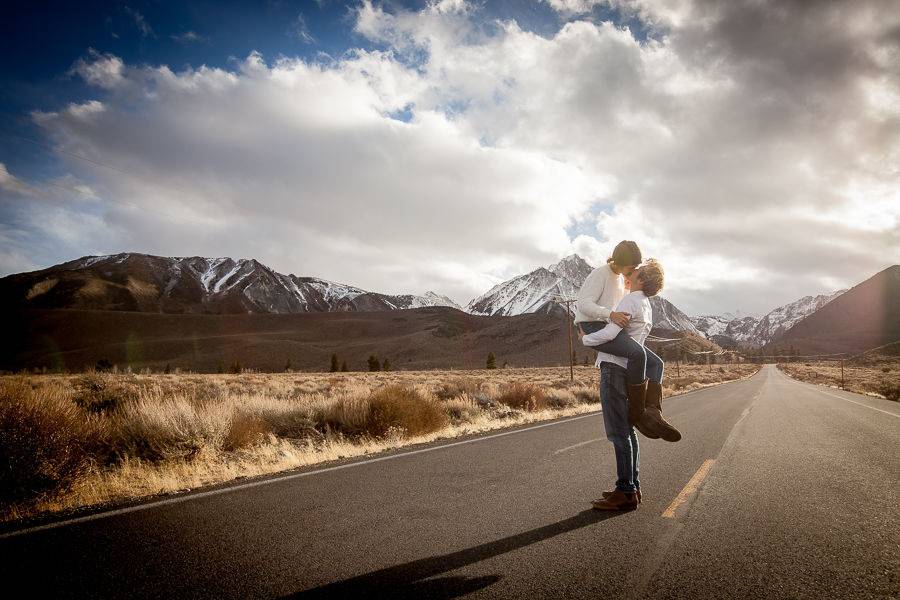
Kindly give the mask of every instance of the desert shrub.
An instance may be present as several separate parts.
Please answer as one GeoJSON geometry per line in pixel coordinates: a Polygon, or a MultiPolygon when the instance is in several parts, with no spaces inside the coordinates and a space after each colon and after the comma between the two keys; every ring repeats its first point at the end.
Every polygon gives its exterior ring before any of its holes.
{"type": "Polygon", "coordinates": [[[541,410],[547,407],[547,398],[545,392],[539,387],[530,383],[517,383],[508,384],[496,398],[497,401],[511,408],[532,411],[541,410]]]}
{"type": "Polygon", "coordinates": [[[476,418],[484,412],[479,403],[465,393],[463,393],[442,402],[442,407],[450,419],[453,424],[473,422],[476,418]]]}
{"type": "Polygon", "coordinates": [[[361,435],[367,431],[370,418],[371,408],[368,397],[361,397],[357,395],[342,395],[322,403],[312,411],[312,417],[314,422],[325,431],[334,431],[353,436],[361,435]]]}
{"type": "Polygon", "coordinates": [[[231,423],[230,413],[231,407],[221,403],[192,403],[180,395],[166,399],[144,397],[126,406],[116,417],[117,447],[122,454],[151,461],[159,461],[192,457],[205,446],[221,447],[231,423]]]}
{"type": "Polygon", "coordinates": [[[106,446],[105,430],[99,420],[84,414],[61,389],[48,387],[37,390],[21,381],[9,380],[0,383],[0,499],[5,503],[32,499],[44,496],[51,496],[63,491],[82,473],[89,468],[93,455],[102,454],[106,446]]]}
{"type": "Polygon", "coordinates": [[[546,402],[549,407],[559,409],[575,405],[577,402],[576,398],[573,392],[567,389],[550,388],[545,391],[546,402]]]}
{"type": "Polygon", "coordinates": [[[373,435],[377,437],[386,435],[389,428],[402,428],[407,436],[423,435],[441,429],[449,424],[449,418],[437,401],[424,395],[414,388],[396,384],[392,384],[381,388],[372,394],[370,400],[371,415],[368,430],[373,435]]]}
{"type": "Polygon", "coordinates": [[[551,383],[547,384],[550,388],[557,389],[567,389],[572,386],[572,382],[567,378],[563,378],[565,379],[560,379],[556,380],[551,383]]]}
{"type": "Polygon", "coordinates": [[[458,377],[440,383],[434,393],[437,398],[441,400],[449,400],[458,396],[465,394],[472,396],[478,393],[480,389],[480,380],[473,378],[466,378],[458,377]]]}
{"type": "Polygon", "coordinates": [[[881,368],[882,372],[887,373],[891,371],[891,367],[883,367],[881,368]]]}
{"type": "Polygon", "coordinates": [[[72,398],[73,402],[85,411],[96,414],[111,412],[117,410],[127,402],[135,399],[139,396],[137,388],[121,381],[116,375],[103,375],[96,373],[88,373],[74,380],[73,385],[75,392],[72,398]]]}
{"type": "Polygon", "coordinates": [[[599,389],[595,387],[580,386],[571,389],[571,391],[578,402],[586,404],[597,403],[600,401],[599,394],[599,389]]]}
{"type": "Polygon", "coordinates": [[[887,382],[879,385],[877,391],[887,399],[893,401],[900,401],[900,384],[891,382],[887,382]]]}
{"type": "Polygon", "coordinates": [[[233,451],[250,446],[262,440],[269,431],[268,423],[260,416],[246,412],[238,411],[233,414],[230,426],[223,440],[222,449],[228,451],[233,451]]]}
{"type": "MultiPolygon", "coordinates": [[[[281,438],[298,439],[321,438],[321,433],[316,429],[312,414],[317,412],[321,415],[325,413],[321,409],[322,402],[314,402],[310,401],[300,402],[292,400],[271,400],[261,405],[257,405],[253,407],[254,414],[264,422],[268,432],[281,438]]],[[[319,421],[324,423],[324,418],[319,421]]]]}

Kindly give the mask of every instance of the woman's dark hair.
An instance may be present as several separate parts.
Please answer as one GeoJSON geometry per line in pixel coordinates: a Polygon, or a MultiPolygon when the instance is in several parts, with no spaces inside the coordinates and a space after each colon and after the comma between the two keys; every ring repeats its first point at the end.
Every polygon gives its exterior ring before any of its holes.
{"type": "Polygon", "coordinates": [[[611,257],[607,259],[607,263],[614,263],[619,267],[638,266],[642,261],[642,257],[641,252],[637,244],[633,241],[625,240],[616,245],[611,257]]]}

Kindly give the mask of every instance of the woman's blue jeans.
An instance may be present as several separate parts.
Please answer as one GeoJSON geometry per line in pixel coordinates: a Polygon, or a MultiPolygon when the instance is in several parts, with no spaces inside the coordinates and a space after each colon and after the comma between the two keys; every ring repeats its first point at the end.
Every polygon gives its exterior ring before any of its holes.
{"type": "MultiPolygon", "coordinates": [[[[639,344],[622,329],[613,340],[597,346],[589,346],[594,350],[628,359],[627,374],[627,384],[639,384],[648,378],[653,382],[661,384],[664,372],[664,364],[658,356],[646,347],[639,344]]],[[[606,326],[607,322],[582,322],[578,324],[586,334],[598,331],[606,326]]]]}

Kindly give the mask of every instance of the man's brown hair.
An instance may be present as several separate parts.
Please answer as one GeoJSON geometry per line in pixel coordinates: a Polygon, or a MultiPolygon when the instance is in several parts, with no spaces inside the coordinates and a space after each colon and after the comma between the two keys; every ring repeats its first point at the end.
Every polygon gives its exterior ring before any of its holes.
{"type": "Polygon", "coordinates": [[[642,290],[647,297],[652,297],[659,293],[662,289],[664,285],[664,272],[659,262],[652,258],[639,268],[638,277],[642,284],[642,290]]]}
{"type": "Polygon", "coordinates": [[[624,240],[617,244],[613,252],[611,257],[607,259],[607,263],[614,263],[619,267],[625,267],[636,266],[640,264],[642,260],[641,252],[635,241],[624,240]]]}

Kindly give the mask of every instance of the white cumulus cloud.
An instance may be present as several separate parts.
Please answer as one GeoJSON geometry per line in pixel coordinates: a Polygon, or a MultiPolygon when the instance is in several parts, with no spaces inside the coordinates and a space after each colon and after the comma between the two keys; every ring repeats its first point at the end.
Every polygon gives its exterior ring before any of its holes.
{"type": "Polygon", "coordinates": [[[687,312],[763,311],[805,295],[852,284],[899,260],[900,133],[898,56],[900,19],[888,0],[836,1],[812,10],[801,3],[615,0],[602,4],[645,23],[648,39],[612,22],[594,22],[588,0],[548,0],[563,20],[556,34],[540,37],[512,21],[486,22],[479,3],[434,0],[415,12],[364,0],[353,13],[356,33],[368,39],[367,49],[351,49],[339,60],[272,59],[253,52],[231,69],[130,65],[115,56],[91,52],[71,70],[98,90],[98,98],[34,116],[78,180],[88,183],[98,199],[66,210],[83,217],[75,230],[86,247],[159,253],[252,256],[281,271],[322,276],[389,293],[434,290],[464,303],[503,278],[516,275],[577,250],[598,264],[620,238],[635,239],[667,267],[667,295],[687,312]]]}

